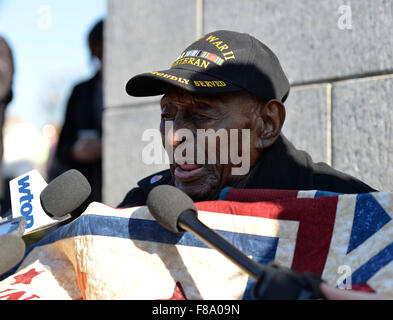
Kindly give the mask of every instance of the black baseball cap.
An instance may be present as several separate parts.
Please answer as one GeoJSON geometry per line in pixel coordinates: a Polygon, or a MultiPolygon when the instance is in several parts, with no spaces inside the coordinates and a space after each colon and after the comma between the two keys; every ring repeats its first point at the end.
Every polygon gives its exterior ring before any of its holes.
{"type": "Polygon", "coordinates": [[[127,93],[132,96],[151,96],[164,94],[167,83],[176,86],[191,92],[206,93],[220,93],[240,91],[244,90],[252,93],[266,101],[274,99],[285,101],[289,93],[290,85],[277,57],[267,46],[249,34],[223,30],[218,30],[205,35],[188,46],[175,60],[168,70],[148,72],[134,76],[127,82],[126,89],[127,93]]]}

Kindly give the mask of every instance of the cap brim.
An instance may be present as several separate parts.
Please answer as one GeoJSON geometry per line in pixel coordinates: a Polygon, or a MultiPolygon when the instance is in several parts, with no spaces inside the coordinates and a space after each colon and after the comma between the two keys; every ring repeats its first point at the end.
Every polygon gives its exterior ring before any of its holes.
{"type": "Polygon", "coordinates": [[[191,92],[204,93],[220,93],[240,91],[244,89],[227,81],[221,80],[207,74],[179,68],[172,69],[161,71],[156,71],[140,74],[135,76],[128,81],[126,85],[126,91],[129,95],[139,97],[160,95],[164,94],[168,84],[184,89],[191,92]]]}

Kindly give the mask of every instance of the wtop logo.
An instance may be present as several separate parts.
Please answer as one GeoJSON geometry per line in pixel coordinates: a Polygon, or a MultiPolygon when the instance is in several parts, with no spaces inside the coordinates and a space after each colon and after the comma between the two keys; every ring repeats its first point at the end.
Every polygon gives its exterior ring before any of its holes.
{"type": "Polygon", "coordinates": [[[25,217],[26,219],[26,228],[31,228],[34,224],[34,218],[32,213],[33,211],[32,199],[34,198],[32,192],[31,194],[29,179],[29,175],[27,175],[19,180],[18,179],[19,191],[20,196],[19,203],[21,204],[20,211],[21,215],[25,217]]]}

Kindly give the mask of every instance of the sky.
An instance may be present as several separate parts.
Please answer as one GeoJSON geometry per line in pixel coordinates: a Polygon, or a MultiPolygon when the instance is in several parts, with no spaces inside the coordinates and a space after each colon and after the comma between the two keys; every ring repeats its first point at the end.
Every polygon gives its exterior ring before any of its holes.
{"type": "Polygon", "coordinates": [[[15,97],[7,109],[7,115],[16,116],[39,129],[47,123],[57,123],[61,125],[64,115],[65,105],[72,88],[75,84],[88,78],[94,74],[96,66],[90,58],[87,43],[87,36],[90,29],[98,20],[106,16],[106,0],[0,0],[0,33],[9,43],[13,51],[15,66],[15,72],[13,89],[15,97]]]}

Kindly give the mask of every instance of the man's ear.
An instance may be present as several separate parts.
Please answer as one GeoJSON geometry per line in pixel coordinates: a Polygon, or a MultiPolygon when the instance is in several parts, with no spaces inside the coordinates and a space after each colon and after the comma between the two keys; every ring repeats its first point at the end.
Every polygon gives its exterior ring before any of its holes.
{"type": "Polygon", "coordinates": [[[283,124],[285,120],[286,113],[284,104],[278,100],[271,100],[260,108],[259,118],[258,125],[260,126],[259,139],[257,147],[263,149],[268,147],[272,145],[280,135],[283,124]]]}

